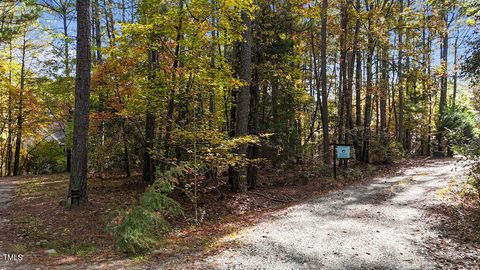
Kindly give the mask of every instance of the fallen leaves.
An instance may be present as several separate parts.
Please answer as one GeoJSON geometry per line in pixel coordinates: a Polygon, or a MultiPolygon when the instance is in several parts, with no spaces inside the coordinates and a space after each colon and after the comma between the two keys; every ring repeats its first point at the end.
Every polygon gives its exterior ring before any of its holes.
{"type": "Polygon", "coordinates": [[[438,267],[442,269],[479,269],[480,263],[480,199],[461,196],[458,188],[459,182],[451,184],[448,189],[442,189],[441,193],[437,193],[442,199],[439,203],[429,208],[428,225],[439,233],[436,238],[431,239],[431,246],[425,247],[434,259],[438,267]]]}

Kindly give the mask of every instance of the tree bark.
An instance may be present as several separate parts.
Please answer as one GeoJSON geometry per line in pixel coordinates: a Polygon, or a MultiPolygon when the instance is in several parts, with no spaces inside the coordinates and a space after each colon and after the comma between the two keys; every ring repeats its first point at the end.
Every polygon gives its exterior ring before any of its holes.
{"type": "Polygon", "coordinates": [[[327,55],[326,51],[327,43],[327,18],[328,0],[322,0],[321,14],[322,18],[321,25],[321,75],[322,93],[322,100],[321,115],[322,121],[323,143],[323,158],[324,164],[330,164],[330,154],[329,147],[330,143],[329,138],[329,126],[328,103],[327,75],[327,55]]]}
{"type": "MultiPolygon", "coordinates": [[[[149,184],[153,183],[155,179],[155,169],[153,157],[152,152],[154,150],[156,122],[153,105],[150,97],[147,97],[147,109],[145,121],[145,147],[144,152],[143,175],[143,181],[149,184]]],[[[158,67],[158,51],[154,50],[150,50],[148,57],[148,74],[149,88],[152,90],[154,87],[156,79],[156,74],[158,67]]],[[[150,96],[153,94],[150,90],[150,96]]]]}
{"type": "MultiPolygon", "coordinates": [[[[433,105],[433,97],[434,93],[431,89],[431,85],[429,82],[428,86],[429,92],[429,105],[428,126],[428,135],[427,152],[430,156],[431,150],[432,128],[433,105]]],[[[431,44],[432,40],[430,34],[427,39],[427,49],[428,53],[427,56],[427,78],[431,79],[431,44]]]]}
{"type": "Polygon", "coordinates": [[[26,44],[26,29],[23,36],[21,66],[20,87],[18,107],[17,124],[17,132],[15,152],[14,163],[13,174],[14,176],[19,175],[20,171],[20,159],[22,139],[23,125],[23,98],[25,87],[25,66],[26,44]]]}
{"type": "Polygon", "coordinates": [[[131,175],[130,155],[129,149],[128,146],[128,139],[127,134],[126,119],[122,119],[122,123],[121,125],[122,131],[122,135],[124,150],[124,161],[126,177],[130,177],[131,175]]]}
{"type": "MultiPolygon", "coordinates": [[[[242,11],[242,19],[246,29],[243,34],[243,39],[240,50],[240,56],[239,79],[241,79],[244,85],[240,87],[238,93],[236,111],[235,136],[238,137],[248,135],[248,127],[250,107],[250,88],[252,77],[252,45],[253,41],[252,26],[252,22],[249,15],[244,11],[242,11]]],[[[237,173],[233,173],[229,176],[234,178],[229,180],[232,185],[231,190],[236,191],[245,192],[247,181],[246,176],[247,172],[245,166],[241,166],[234,168],[237,173]]],[[[241,144],[238,148],[237,154],[246,157],[248,148],[247,144],[241,144]]]]}
{"type": "Polygon", "coordinates": [[[182,32],[183,16],[183,10],[184,0],[179,0],[179,18],[177,28],[176,44],[174,54],[174,58],[172,70],[172,80],[171,84],[170,95],[167,110],[167,118],[165,135],[164,140],[165,152],[168,157],[170,154],[170,140],[174,119],[175,100],[177,84],[177,70],[179,66],[180,46],[180,42],[183,36],[182,32]]]}
{"type": "MultiPolygon", "coordinates": [[[[252,82],[250,88],[250,95],[251,97],[250,102],[249,125],[249,134],[258,135],[258,115],[259,93],[260,89],[259,88],[258,60],[257,44],[256,40],[254,45],[253,43],[254,51],[255,68],[253,71],[253,75],[252,82]]],[[[257,167],[254,165],[249,165],[247,169],[247,183],[248,189],[252,190],[256,188],[257,182],[257,167]]],[[[248,159],[254,159],[258,157],[259,147],[255,144],[250,144],[248,147],[248,159]]]]}
{"type": "Polygon", "coordinates": [[[94,0],[92,4],[93,4],[93,29],[95,29],[94,33],[95,45],[95,58],[94,60],[96,64],[97,64],[102,62],[101,41],[101,32],[100,17],[100,13],[99,0],[94,0]]]}
{"type": "Polygon", "coordinates": [[[347,37],[348,27],[347,6],[346,2],[342,0],[341,23],[341,27],[342,31],[340,37],[340,83],[339,87],[338,122],[338,143],[345,143],[345,110],[346,102],[348,91],[347,66],[347,37]]]}
{"type": "MultiPolygon", "coordinates": [[[[12,173],[12,166],[11,166],[13,154],[13,148],[12,144],[13,140],[13,120],[13,94],[11,88],[9,88],[8,93],[8,123],[7,130],[8,128],[7,135],[7,148],[6,171],[6,175],[11,177],[12,173]]],[[[10,85],[12,85],[13,81],[12,70],[12,63],[13,59],[12,48],[12,40],[10,40],[9,49],[9,61],[10,65],[9,78],[10,85]]]]}
{"type": "MultiPolygon", "coordinates": [[[[398,81],[398,124],[396,137],[401,146],[403,146],[405,142],[404,137],[405,133],[404,128],[404,97],[403,80],[404,82],[403,73],[403,68],[402,64],[403,58],[403,17],[401,14],[399,19],[398,42],[398,67],[397,65],[398,71],[398,77],[397,75],[398,81]]],[[[400,8],[399,12],[402,13],[403,11],[403,0],[400,0],[400,8]]]]}
{"type": "MultiPolygon", "coordinates": [[[[354,137],[354,146],[357,160],[362,161],[361,152],[362,147],[361,144],[362,131],[361,133],[362,124],[361,120],[362,114],[361,98],[362,76],[362,65],[361,52],[358,47],[359,40],[360,26],[360,19],[357,18],[355,23],[354,44],[354,48],[353,52],[356,56],[355,81],[355,95],[356,100],[355,104],[356,116],[356,120],[355,122],[357,131],[354,137]]],[[[360,0],[356,0],[356,8],[357,12],[360,12],[361,4],[360,0]]]]}
{"type": "Polygon", "coordinates": [[[111,0],[104,0],[104,6],[105,16],[106,28],[107,36],[109,40],[110,45],[113,46],[115,42],[115,32],[114,26],[115,28],[115,22],[112,9],[112,5],[111,0]]]}
{"type": "Polygon", "coordinates": [[[121,0],[121,9],[122,19],[122,23],[126,23],[126,9],[125,0],[121,0]]]}
{"type": "Polygon", "coordinates": [[[439,113],[439,117],[437,135],[437,150],[440,152],[444,150],[444,144],[443,140],[444,134],[444,129],[442,126],[442,119],[446,111],[447,103],[447,97],[448,75],[448,49],[449,45],[448,38],[448,12],[445,7],[443,12],[444,20],[444,27],[442,40],[441,57],[441,64],[443,68],[440,80],[440,94],[439,113]]]}
{"type": "Polygon", "coordinates": [[[458,44],[460,32],[459,29],[455,38],[454,47],[454,65],[453,84],[453,88],[452,103],[452,107],[455,107],[456,105],[457,88],[458,74],[458,66],[457,68],[458,63],[458,59],[457,55],[458,53],[458,49],[459,45],[458,44]]]}
{"type": "MultiPolygon", "coordinates": [[[[387,97],[389,85],[388,72],[387,68],[388,58],[388,51],[385,47],[382,50],[381,74],[380,97],[380,135],[381,145],[386,147],[388,152],[388,138],[386,129],[387,125],[387,97]]],[[[388,157],[385,155],[384,160],[388,157]]]]}
{"type": "Polygon", "coordinates": [[[72,204],[72,191],[79,193],[79,199],[80,203],[88,201],[87,188],[88,158],[87,160],[88,148],[89,107],[91,68],[91,45],[90,41],[91,33],[90,1],[86,1],[76,0],[77,22],[77,53],[76,76],[74,122],[73,137],[72,162],[69,191],[67,203],[70,207],[72,204]]]}
{"type": "MultiPolygon", "coordinates": [[[[352,111],[353,113],[353,86],[354,76],[355,60],[356,52],[358,49],[358,45],[356,44],[358,41],[358,36],[354,33],[353,45],[352,50],[348,50],[347,55],[348,64],[347,65],[348,70],[347,71],[347,77],[348,79],[346,93],[345,92],[346,100],[345,98],[346,130],[345,143],[351,143],[353,138],[353,130],[354,128],[352,111]]],[[[348,0],[351,5],[353,0],[348,0]]]]}
{"type": "MultiPolygon", "coordinates": [[[[411,95],[412,91],[413,78],[410,74],[411,62],[411,57],[407,50],[405,61],[405,68],[404,72],[407,76],[404,75],[405,79],[405,84],[404,89],[405,93],[410,100],[413,100],[411,95]]],[[[409,125],[405,126],[405,111],[404,106],[405,100],[403,100],[401,113],[403,114],[402,124],[403,132],[404,132],[403,137],[403,147],[408,153],[411,149],[411,129],[409,125]]],[[[411,37],[409,28],[407,27],[405,31],[405,47],[408,49],[411,42],[411,37]]],[[[409,9],[411,4],[409,0],[407,0],[407,9],[409,9]]],[[[415,88],[413,86],[413,91],[415,88]]]]}
{"type": "Polygon", "coordinates": [[[366,81],[367,85],[365,101],[364,128],[363,140],[362,153],[362,161],[369,162],[369,145],[371,133],[370,129],[372,110],[372,102],[373,74],[372,70],[373,62],[374,46],[373,33],[371,33],[371,22],[370,18],[368,22],[367,41],[367,56],[366,77],[367,75],[366,81]]]}
{"type": "MultiPolygon", "coordinates": [[[[68,8],[65,4],[61,8],[61,14],[63,25],[64,44],[65,78],[68,82],[71,75],[70,68],[70,58],[68,30],[68,8]]],[[[65,133],[65,138],[66,144],[65,142],[66,168],[67,172],[71,172],[71,156],[72,152],[70,147],[69,147],[67,142],[68,140],[66,132],[65,133]]],[[[67,123],[73,118],[71,107],[69,110],[68,118],[67,123]]]]}
{"type": "MultiPolygon", "coordinates": [[[[100,15],[100,11],[99,0],[92,0],[92,38],[94,41],[94,58],[93,60],[95,65],[102,65],[101,39],[101,32],[100,15]]],[[[105,110],[106,96],[102,90],[99,94],[98,107],[98,111],[100,115],[100,122],[98,126],[99,131],[98,138],[101,149],[99,152],[102,152],[105,144],[105,123],[104,114],[105,110]]],[[[102,158],[99,154],[96,164],[98,164],[98,172],[101,176],[103,174],[104,166],[102,158]]]]}
{"type": "MultiPolygon", "coordinates": [[[[423,117],[425,119],[427,119],[427,115],[429,104],[427,97],[427,95],[430,90],[427,86],[427,82],[429,79],[427,76],[427,63],[428,59],[427,54],[429,53],[428,50],[426,38],[427,32],[426,26],[426,22],[424,22],[422,33],[422,47],[423,51],[422,56],[422,69],[424,76],[422,79],[422,99],[424,108],[423,117]]],[[[428,156],[428,151],[427,153],[428,145],[427,147],[428,141],[428,137],[429,135],[427,130],[424,127],[421,131],[421,156],[428,156]]],[[[429,123],[425,121],[425,124],[429,124],[429,123]]]]}

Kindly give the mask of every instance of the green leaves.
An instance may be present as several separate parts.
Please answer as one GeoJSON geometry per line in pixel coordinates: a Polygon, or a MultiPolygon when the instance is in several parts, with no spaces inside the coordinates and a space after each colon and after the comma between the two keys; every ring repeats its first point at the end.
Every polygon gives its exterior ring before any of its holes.
{"type": "Polygon", "coordinates": [[[137,254],[146,252],[151,250],[158,246],[165,234],[169,232],[171,224],[167,221],[167,217],[181,215],[183,212],[179,203],[169,197],[168,194],[172,191],[177,178],[184,175],[187,171],[187,164],[180,164],[182,165],[172,167],[168,170],[162,173],[158,173],[157,179],[146,191],[132,208],[124,212],[121,212],[119,216],[113,219],[111,226],[116,239],[116,244],[121,251],[131,254],[137,254]]]}
{"type": "Polygon", "coordinates": [[[475,112],[470,111],[466,108],[453,107],[448,109],[440,119],[440,128],[447,130],[447,136],[452,144],[455,145],[462,146],[472,140],[476,136],[478,136],[478,129],[476,132],[476,127],[475,112]]]}
{"type": "Polygon", "coordinates": [[[0,9],[0,22],[2,22],[0,25],[0,45],[16,36],[20,34],[22,30],[38,18],[40,9],[36,4],[36,1],[30,0],[14,0],[9,1],[1,2],[0,9]]]}

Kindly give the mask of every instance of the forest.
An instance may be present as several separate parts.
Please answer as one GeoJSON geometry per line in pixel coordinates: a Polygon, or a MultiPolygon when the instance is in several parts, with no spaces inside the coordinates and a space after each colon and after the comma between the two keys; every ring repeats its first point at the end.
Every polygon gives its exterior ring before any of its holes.
{"type": "MultiPolygon", "coordinates": [[[[403,162],[452,162],[465,162],[466,187],[474,194],[470,212],[480,216],[480,3],[476,0],[157,0],[2,0],[0,4],[0,177],[0,182],[15,181],[15,200],[27,202],[21,193],[38,189],[35,179],[61,179],[60,197],[51,196],[52,205],[74,222],[76,212],[93,211],[98,200],[113,196],[108,183],[118,180],[125,192],[135,190],[133,198],[115,198],[126,202],[103,216],[113,246],[124,254],[145,254],[158,249],[159,243],[178,227],[199,226],[234,199],[236,203],[247,196],[276,202],[291,201],[288,196],[275,197],[277,185],[288,189],[315,189],[317,183],[334,182],[333,173],[341,179],[375,177],[379,172],[376,168],[392,168],[403,162]],[[348,146],[350,159],[337,159],[337,144],[348,146]],[[367,168],[365,175],[359,175],[360,168],[367,168]]],[[[472,219],[476,251],[480,252],[480,219],[472,219]]]]}

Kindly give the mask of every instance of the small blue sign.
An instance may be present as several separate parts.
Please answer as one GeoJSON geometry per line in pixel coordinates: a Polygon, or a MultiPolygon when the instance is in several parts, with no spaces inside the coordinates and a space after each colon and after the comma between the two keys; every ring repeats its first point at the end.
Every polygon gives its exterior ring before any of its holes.
{"type": "Polygon", "coordinates": [[[339,145],[337,146],[336,147],[336,151],[338,160],[339,159],[349,159],[351,158],[350,153],[351,147],[349,146],[343,146],[339,145]]]}

